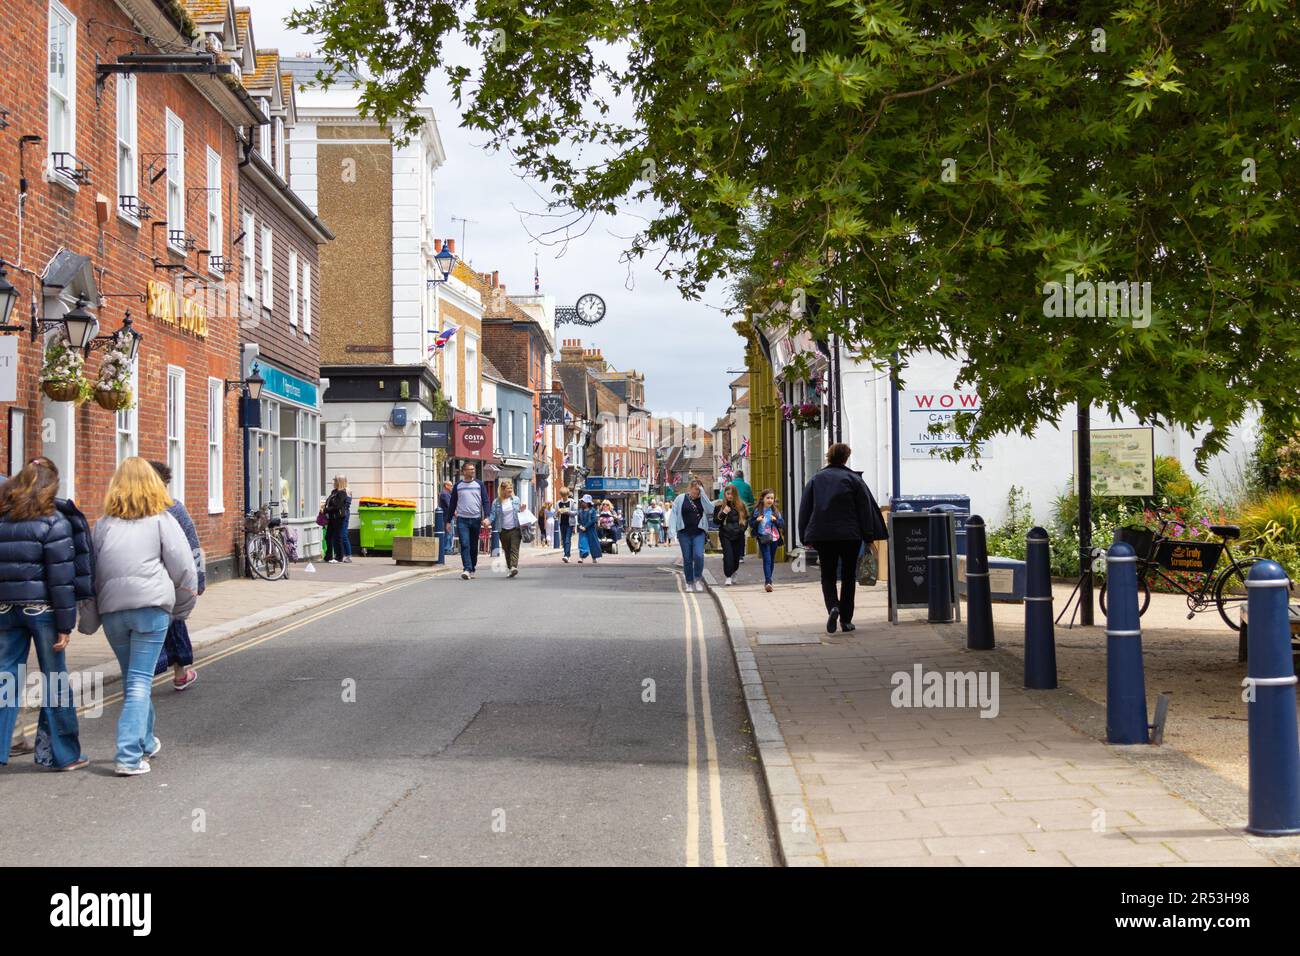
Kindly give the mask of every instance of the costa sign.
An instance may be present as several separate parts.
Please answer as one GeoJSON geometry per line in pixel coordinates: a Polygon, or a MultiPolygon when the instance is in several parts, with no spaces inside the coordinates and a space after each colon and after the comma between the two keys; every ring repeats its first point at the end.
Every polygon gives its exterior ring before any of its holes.
{"type": "Polygon", "coordinates": [[[492,425],[491,421],[466,420],[457,420],[455,424],[453,444],[453,457],[489,461],[493,449],[492,434],[492,425]]]}

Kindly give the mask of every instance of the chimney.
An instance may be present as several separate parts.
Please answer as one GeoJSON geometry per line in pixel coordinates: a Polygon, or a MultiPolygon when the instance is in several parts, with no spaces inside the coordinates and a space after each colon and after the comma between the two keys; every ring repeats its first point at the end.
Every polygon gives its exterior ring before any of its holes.
{"type": "Polygon", "coordinates": [[[447,246],[451,254],[455,255],[455,239],[447,239],[447,246]]]}
{"type": "Polygon", "coordinates": [[[562,342],[560,354],[560,362],[563,364],[581,364],[583,360],[583,353],[582,344],[580,339],[567,339],[562,342]]]}
{"type": "Polygon", "coordinates": [[[491,283],[493,287],[497,286],[499,281],[498,276],[498,270],[494,270],[492,273],[492,279],[491,283]]]}
{"type": "Polygon", "coordinates": [[[442,246],[442,240],[438,239],[434,239],[434,250],[435,254],[441,252],[442,246]]]}

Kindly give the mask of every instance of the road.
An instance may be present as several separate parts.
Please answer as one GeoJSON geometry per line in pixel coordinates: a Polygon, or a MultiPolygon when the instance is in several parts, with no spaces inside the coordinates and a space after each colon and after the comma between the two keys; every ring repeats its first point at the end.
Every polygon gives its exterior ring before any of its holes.
{"type": "Polygon", "coordinates": [[[420,579],[328,607],[218,646],[199,660],[200,682],[178,695],[165,675],[154,690],[161,751],[150,774],[125,779],[112,776],[112,743],[121,701],[113,684],[102,717],[82,720],[82,746],[93,765],[65,775],[41,770],[19,756],[0,772],[0,811],[14,836],[0,848],[1,864],[186,865],[772,865],[775,859],[764,795],[730,649],[710,595],[684,593],[667,551],[608,559],[595,567],[530,557],[526,546],[520,577],[511,580],[483,565],[473,582],[451,575],[420,579]]]}

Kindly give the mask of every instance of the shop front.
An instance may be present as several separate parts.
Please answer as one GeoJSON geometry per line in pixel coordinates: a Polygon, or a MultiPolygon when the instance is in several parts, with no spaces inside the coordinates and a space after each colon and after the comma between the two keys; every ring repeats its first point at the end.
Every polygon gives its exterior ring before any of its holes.
{"type": "Polygon", "coordinates": [[[303,379],[259,357],[250,364],[249,375],[254,369],[265,379],[260,398],[255,404],[245,398],[245,499],[252,511],[270,502],[276,514],[288,513],[286,524],[296,537],[299,557],[315,557],[321,554],[321,530],[315,520],[324,495],[321,450],[321,419],[318,384],[303,379]]]}
{"type": "Polygon", "coordinates": [[[610,500],[618,512],[623,515],[625,528],[629,527],[631,514],[642,495],[643,485],[641,479],[629,477],[610,477],[590,475],[585,478],[581,491],[582,494],[590,494],[597,504],[603,500],[610,500]]]}

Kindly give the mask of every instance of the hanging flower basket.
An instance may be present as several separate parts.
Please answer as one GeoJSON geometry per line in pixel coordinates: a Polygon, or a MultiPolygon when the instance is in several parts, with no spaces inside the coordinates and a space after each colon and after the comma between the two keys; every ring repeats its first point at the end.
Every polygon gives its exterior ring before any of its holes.
{"type": "Polygon", "coordinates": [[[66,380],[62,381],[48,380],[41,383],[42,390],[47,397],[56,402],[67,402],[80,401],[82,397],[82,380],[66,380]]]}
{"type": "Polygon", "coordinates": [[[821,427],[821,405],[814,403],[806,402],[795,404],[782,404],[782,410],[783,418],[793,424],[796,429],[803,430],[816,429],[821,427]]]}
{"type": "Polygon", "coordinates": [[[133,404],[133,391],[129,389],[106,389],[96,388],[93,394],[95,401],[103,408],[110,411],[120,411],[130,408],[133,404]]]}

